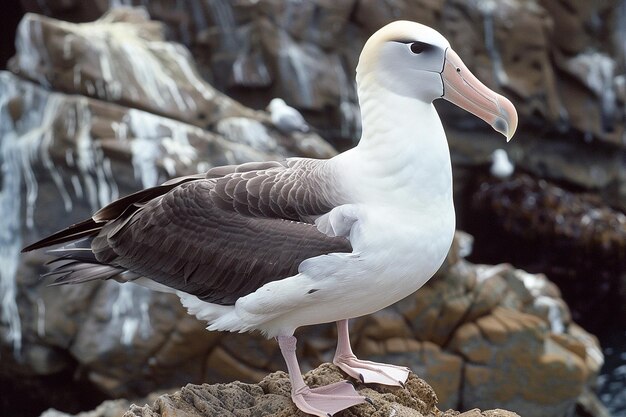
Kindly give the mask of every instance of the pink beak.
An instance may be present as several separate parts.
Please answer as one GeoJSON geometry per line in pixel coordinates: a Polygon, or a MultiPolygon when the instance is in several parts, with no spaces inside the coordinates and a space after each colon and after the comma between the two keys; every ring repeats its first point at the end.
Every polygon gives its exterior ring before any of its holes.
{"type": "Polygon", "coordinates": [[[501,133],[507,138],[507,142],[511,139],[517,129],[518,119],[516,110],[512,103],[506,98],[489,89],[472,74],[452,48],[446,49],[446,55],[442,78],[444,85],[444,93],[443,98],[468,111],[487,122],[497,131],[501,133]]]}

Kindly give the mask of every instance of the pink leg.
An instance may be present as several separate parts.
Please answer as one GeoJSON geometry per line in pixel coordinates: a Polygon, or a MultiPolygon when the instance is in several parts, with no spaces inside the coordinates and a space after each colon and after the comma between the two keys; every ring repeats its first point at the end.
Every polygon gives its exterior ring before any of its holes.
{"type": "Polygon", "coordinates": [[[375,383],[396,386],[404,386],[410,372],[409,368],[399,366],[383,364],[374,362],[357,359],[353,353],[350,344],[348,325],[348,320],[342,320],[337,322],[338,337],[337,348],[333,362],[336,365],[349,375],[356,379],[360,379],[364,383],[375,383]]]}
{"type": "Polygon", "coordinates": [[[359,395],[352,385],[348,381],[344,381],[317,388],[312,389],[307,386],[302,377],[295,352],[297,340],[294,336],[279,336],[277,338],[281,351],[286,362],[292,388],[291,392],[293,401],[298,408],[304,412],[322,417],[327,417],[352,406],[369,400],[365,397],[359,395]]]}

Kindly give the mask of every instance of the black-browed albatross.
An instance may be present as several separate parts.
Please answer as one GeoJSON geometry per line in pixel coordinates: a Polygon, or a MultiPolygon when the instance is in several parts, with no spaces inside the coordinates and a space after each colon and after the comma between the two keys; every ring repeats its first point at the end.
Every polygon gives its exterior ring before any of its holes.
{"type": "Polygon", "coordinates": [[[402,385],[408,376],[408,368],[360,360],[351,351],[348,333],[348,319],[375,312],[418,290],[439,268],[451,245],[455,228],[450,157],[446,137],[432,100],[442,97],[480,117],[510,139],[517,127],[517,114],[510,101],[488,89],[473,76],[443,36],[431,28],[414,22],[398,21],[381,28],[365,43],[357,68],[357,85],[362,118],[362,138],[356,147],[327,160],[290,158],[282,162],[263,162],[213,168],[205,174],[178,178],[117,200],[95,213],[92,217],[29,246],[24,251],[70,242],[54,252],[61,261],[51,273],[59,284],[73,284],[98,279],[130,280],[154,289],[176,293],[190,313],[209,323],[208,330],[247,331],[256,330],[277,339],[290,375],[293,401],[302,411],[325,417],[366,400],[346,381],[313,389],[304,384],[295,353],[295,329],[301,326],[336,321],[339,341],[333,362],[349,375],[366,383],[402,385]]]}

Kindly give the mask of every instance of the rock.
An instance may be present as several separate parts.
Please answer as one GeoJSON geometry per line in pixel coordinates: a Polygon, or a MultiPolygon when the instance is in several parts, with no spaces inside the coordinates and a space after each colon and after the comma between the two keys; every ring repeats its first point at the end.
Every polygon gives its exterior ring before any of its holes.
{"type": "Polygon", "coordinates": [[[509,310],[497,309],[491,315],[505,330],[500,329],[497,333],[499,341],[494,343],[493,331],[486,327],[482,318],[474,324],[466,324],[459,329],[449,344],[452,349],[461,353],[468,361],[465,370],[465,377],[462,396],[467,407],[479,406],[485,404],[484,398],[493,398],[489,403],[500,408],[504,403],[524,415],[560,415],[566,415],[572,408],[570,387],[557,382],[548,386],[546,381],[557,376],[571,384],[577,384],[581,391],[588,376],[586,367],[582,359],[570,351],[562,350],[550,345],[550,339],[545,339],[541,327],[545,323],[534,315],[512,314],[509,310]],[[530,398],[541,406],[539,411],[527,410],[524,404],[530,398]],[[537,365],[528,367],[522,365],[530,361],[537,365]]]}
{"type": "Polygon", "coordinates": [[[166,114],[173,118],[198,125],[209,125],[227,116],[253,116],[254,112],[225,96],[216,94],[215,90],[201,79],[191,63],[189,52],[183,46],[164,41],[163,25],[150,19],[145,10],[140,9],[118,8],[110,11],[100,18],[97,23],[73,24],[28,13],[20,23],[16,41],[17,53],[9,65],[12,72],[58,91],[71,91],[81,95],[143,109],[153,113],[166,114]]]}
{"type": "Polygon", "coordinates": [[[593,4],[579,0],[570,1],[566,4],[562,3],[558,4],[547,0],[539,0],[540,5],[547,10],[554,22],[554,31],[551,35],[551,40],[558,49],[571,56],[582,52],[591,46],[599,48],[611,47],[605,44],[611,42],[611,29],[604,27],[601,23],[602,16],[618,12],[618,2],[610,1],[600,1],[593,4]]]}
{"type": "MultiPolygon", "coordinates": [[[[509,242],[507,249],[511,254],[507,259],[529,269],[545,271],[562,289],[574,310],[575,319],[584,321],[585,326],[594,326],[617,315],[625,318],[626,312],[622,307],[626,284],[620,277],[626,268],[626,216],[621,212],[609,207],[599,198],[588,193],[572,192],[543,180],[537,180],[525,174],[520,174],[504,181],[492,178],[483,178],[479,181],[472,198],[469,224],[475,225],[472,231],[481,243],[481,257],[488,260],[496,250],[501,252],[502,248],[490,247],[491,237],[495,234],[509,242]],[[484,219],[488,219],[489,227],[488,235],[481,232],[484,219]],[[590,273],[595,277],[592,281],[585,278],[590,273]]],[[[537,304],[536,309],[547,309],[537,304]]]]}
{"type": "Polygon", "coordinates": [[[40,417],[122,417],[131,405],[129,400],[109,400],[102,403],[95,410],[83,412],[73,415],[53,409],[49,409],[42,413],[40,417]]]}
{"type": "MultiPolygon", "coordinates": [[[[214,128],[219,122],[222,126],[230,119],[230,126],[238,126],[240,131],[225,137],[243,143],[283,155],[291,152],[321,158],[332,156],[335,152],[315,134],[308,141],[318,141],[319,149],[298,148],[299,141],[289,141],[289,135],[281,134],[269,125],[263,136],[256,134],[263,128],[263,122],[269,124],[269,114],[248,108],[216,90],[199,76],[189,51],[181,45],[164,40],[164,24],[150,19],[145,9],[117,8],[107,13],[95,22],[74,24],[28,13],[20,23],[16,37],[17,54],[8,65],[12,72],[24,78],[35,81],[45,87],[146,111],[200,127],[214,128]],[[258,144],[246,143],[258,136],[266,139],[258,144]],[[285,145],[290,142],[293,149],[286,150],[285,145]],[[272,144],[267,150],[267,142],[272,144]]],[[[120,130],[107,132],[114,137],[124,133],[137,134],[117,126],[120,130]]]]}
{"type": "Polygon", "coordinates": [[[154,393],[145,398],[131,401],[123,399],[115,400],[108,400],[103,402],[94,409],[89,411],[86,411],[75,414],[70,414],[51,408],[43,412],[39,417],[122,417],[131,406],[137,407],[138,404],[146,405],[152,403],[157,400],[162,393],[154,393]]]}
{"type": "MultiPolygon", "coordinates": [[[[591,65],[575,77],[563,60],[585,56],[586,51],[598,49],[613,65],[623,52],[613,37],[619,38],[619,25],[609,30],[600,22],[619,19],[619,0],[608,0],[592,6],[579,1],[567,6],[549,1],[466,2],[461,0],[445,2],[401,0],[389,5],[374,1],[346,1],[339,4],[317,1],[295,5],[288,2],[264,0],[233,3],[222,1],[191,5],[169,0],[147,5],[150,15],[164,22],[177,39],[189,46],[202,63],[203,71],[220,90],[228,92],[259,109],[273,97],[283,97],[290,104],[305,112],[327,136],[351,140],[358,135],[359,125],[354,116],[356,101],[353,73],[358,54],[367,37],[386,23],[401,18],[418,21],[436,28],[446,35],[470,68],[489,85],[515,93],[514,103],[521,112],[521,121],[539,117],[541,125],[547,123],[556,131],[570,129],[619,146],[623,127],[623,112],[605,110],[616,105],[616,97],[610,95],[611,88],[599,92],[595,87],[597,70],[602,64],[597,60],[590,60],[591,65]]],[[[91,0],[92,8],[87,12],[76,6],[70,20],[88,21],[94,19],[93,10],[106,11],[106,3],[91,0]]],[[[42,2],[23,0],[26,10],[60,16],[59,8],[42,6],[42,2]]],[[[606,83],[620,75],[611,70],[606,73],[606,83]]],[[[465,123],[473,122],[458,111],[457,116],[465,123]]],[[[143,4],[140,0],[126,2],[137,5],[143,4]]]]}
{"type": "MultiPolygon", "coordinates": [[[[248,417],[261,416],[306,416],[291,402],[289,377],[286,373],[280,371],[267,376],[257,384],[252,385],[239,382],[214,385],[187,385],[174,394],[160,396],[152,406],[131,406],[125,417],[187,416],[223,415],[248,417]]],[[[337,416],[357,416],[380,417],[389,415],[409,417],[433,416],[514,417],[518,414],[503,410],[491,410],[483,412],[477,409],[460,414],[451,410],[442,413],[436,408],[437,397],[432,388],[415,374],[411,374],[404,388],[392,388],[375,385],[367,386],[356,381],[352,381],[358,391],[372,400],[373,405],[367,403],[355,406],[337,414],[337,416]]],[[[323,364],[305,375],[305,380],[312,388],[337,382],[345,378],[338,368],[330,364],[323,364]]]]}

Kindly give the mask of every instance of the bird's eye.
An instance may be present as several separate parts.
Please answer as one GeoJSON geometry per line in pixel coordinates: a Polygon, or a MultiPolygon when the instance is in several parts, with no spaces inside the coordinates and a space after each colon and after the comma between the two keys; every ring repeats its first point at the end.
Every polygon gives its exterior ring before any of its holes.
{"type": "Polygon", "coordinates": [[[412,53],[416,54],[420,54],[426,50],[430,46],[426,43],[425,43],[417,41],[416,42],[412,42],[410,45],[410,49],[412,53]]]}

